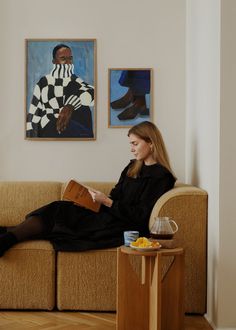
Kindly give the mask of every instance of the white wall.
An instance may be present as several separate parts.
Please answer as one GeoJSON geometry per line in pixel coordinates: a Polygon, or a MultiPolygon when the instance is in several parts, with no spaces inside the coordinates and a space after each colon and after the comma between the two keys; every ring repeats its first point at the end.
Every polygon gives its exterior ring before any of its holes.
{"type": "Polygon", "coordinates": [[[186,181],[206,189],[209,195],[208,214],[208,308],[207,313],[210,320],[216,321],[218,306],[217,290],[218,286],[218,270],[219,257],[218,253],[219,245],[219,125],[220,105],[219,101],[220,89],[220,0],[192,0],[187,2],[187,71],[186,88],[187,92],[186,111],[187,116],[186,135],[187,146],[186,147],[186,181]]]}
{"type": "Polygon", "coordinates": [[[235,214],[236,210],[234,188],[236,181],[235,170],[236,166],[235,143],[235,105],[236,67],[235,63],[236,53],[236,44],[233,32],[236,28],[236,0],[188,0],[187,5],[187,77],[186,81],[187,89],[186,111],[187,115],[186,136],[186,180],[207,189],[209,196],[208,229],[208,304],[207,317],[215,328],[219,330],[228,329],[236,329],[235,299],[236,293],[235,281],[236,275],[235,252],[235,245],[234,234],[236,230],[235,214]]]}
{"type": "Polygon", "coordinates": [[[149,0],[145,1],[127,0],[95,0],[88,2],[81,0],[40,0],[0,0],[1,24],[0,38],[2,42],[1,53],[1,78],[0,82],[1,100],[0,145],[0,180],[66,180],[72,177],[82,180],[116,180],[122,169],[132,157],[130,153],[127,137],[127,129],[116,129],[108,128],[107,118],[108,76],[108,68],[123,67],[152,67],[154,71],[154,122],[158,125],[162,132],[170,154],[173,166],[179,179],[184,180],[185,164],[185,42],[185,0],[149,0]],[[24,42],[25,38],[97,38],[97,89],[98,93],[97,104],[97,141],[32,141],[24,140],[24,93],[25,67],[24,42]]]}
{"type": "Polygon", "coordinates": [[[236,257],[235,259],[236,243],[235,238],[236,228],[235,213],[236,215],[235,193],[234,188],[236,184],[236,159],[235,146],[236,136],[235,132],[236,114],[236,101],[235,97],[236,93],[236,42],[235,38],[236,24],[236,4],[235,0],[222,0],[221,9],[221,98],[220,129],[220,224],[219,228],[220,232],[219,257],[220,262],[219,273],[220,280],[218,293],[219,301],[218,320],[219,324],[236,329],[236,287],[235,283],[236,273],[236,257]]]}

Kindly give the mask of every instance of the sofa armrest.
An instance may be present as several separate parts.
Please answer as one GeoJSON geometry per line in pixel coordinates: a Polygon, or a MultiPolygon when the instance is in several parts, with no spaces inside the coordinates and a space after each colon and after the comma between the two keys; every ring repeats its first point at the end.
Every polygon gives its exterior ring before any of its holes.
{"type": "Polygon", "coordinates": [[[207,192],[194,186],[179,184],[159,198],[154,207],[151,214],[149,224],[150,229],[156,217],[167,216],[174,220],[178,225],[179,229],[174,238],[174,245],[176,246],[183,247],[185,251],[185,311],[191,313],[197,313],[204,314],[206,311],[206,278],[207,256],[207,206],[208,197],[207,192]]]}
{"type": "Polygon", "coordinates": [[[178,183],[174,188],[167,192],[158,199],[154,206],[150,216],[149,223],[149,229],[151,229],[156,217],[166,216],[171,217],[177,222],[180,216],[182,220],[183,215],[187,217],[191,216],[198,217],[200,216],[206,218],[207,208],[207,200],[208,196],[206,191],[200,188],[194,186],[178,183]]]}

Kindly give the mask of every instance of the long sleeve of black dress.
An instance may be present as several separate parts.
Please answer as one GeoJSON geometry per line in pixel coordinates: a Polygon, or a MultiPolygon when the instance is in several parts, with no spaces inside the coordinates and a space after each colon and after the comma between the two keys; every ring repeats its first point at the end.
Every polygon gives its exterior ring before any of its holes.
{"type": "Polygon", "coordinates": [[[124,169],[116,186],[111,192],[110,196],[113,200],[113,204],[110,209],[110,213],[121,222],[125,223],[126,227],[131,229],[137,228],[142,234],[146,234],[148,230],[148,220],[153,207],[158,198],[173,187],[175,182],[175,179],[171,173],[165,168],[159,164],[150,165],[150,166],[143,165],[139,176],[135,178],[128,177],[126,174],[130,164],[124,169]]]}

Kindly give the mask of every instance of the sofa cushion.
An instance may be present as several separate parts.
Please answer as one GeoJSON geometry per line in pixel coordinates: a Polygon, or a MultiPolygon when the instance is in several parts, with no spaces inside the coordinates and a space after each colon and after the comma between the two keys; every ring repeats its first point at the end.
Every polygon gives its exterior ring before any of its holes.
{"type": "Polygon", "coordinates": [[[52,310],[55,305],[55,253],[51,244],[46,241],[31,241],[17,244],[4,254],[4,256],[0,258],[0,268],[1,272],[0,281],[0,309],[39,309],[52,310]]]}
{"type": "Polygon", "coordinates": [[[57,306],[59,310],[82,310],[115,311],[116,307],[116,285],[117,249],[115,248],[109,249],[97,250],[81,252],[59,252],[57,259],[57,306]]]}

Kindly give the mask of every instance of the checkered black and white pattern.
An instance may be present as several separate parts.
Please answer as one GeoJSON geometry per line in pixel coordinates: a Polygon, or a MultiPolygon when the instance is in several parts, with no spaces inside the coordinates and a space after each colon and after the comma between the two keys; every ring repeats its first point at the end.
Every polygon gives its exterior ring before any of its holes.
{"type": "Polygon", "coordinates": [[[90,107],[94,105],[94,88],[75,75],[73,73],[73,65],[69,64],[55,64],[51,73],[41,78],[35,87],[31,103],[27,117],[27,124],[26,128],[28,136],[33,130],[37,131],[44,128],[49,123],[51,118],[58,118],[60,112],[64,106],[69,105],[73,106],[75,111],[84,106],[90,107]]]}

